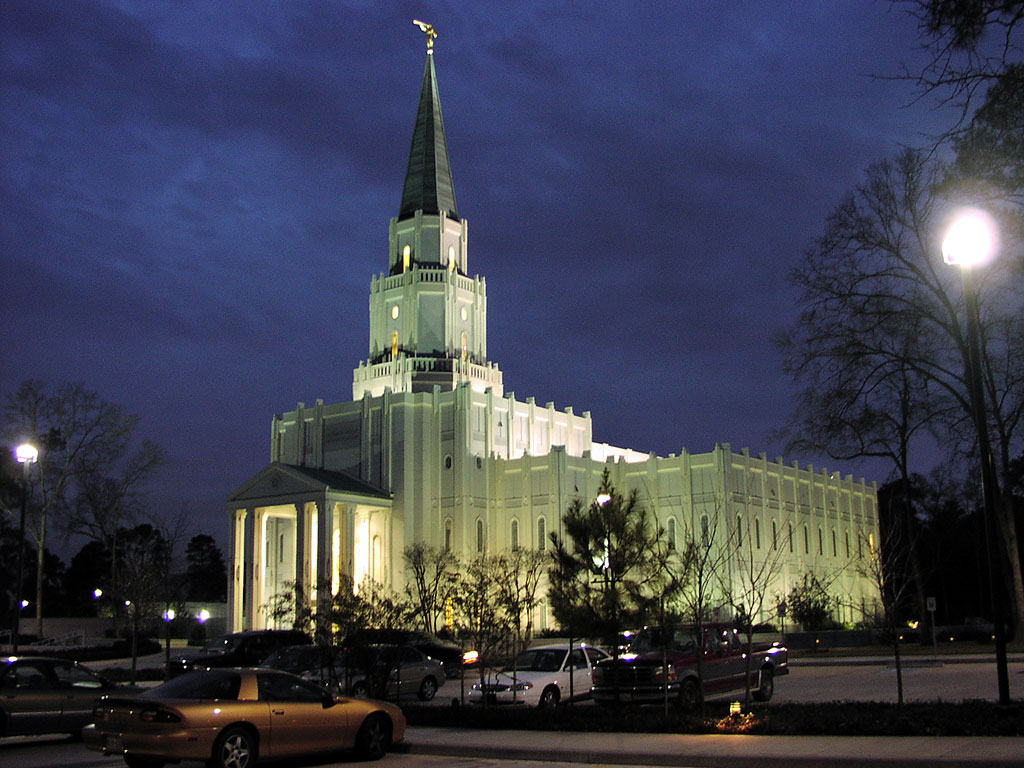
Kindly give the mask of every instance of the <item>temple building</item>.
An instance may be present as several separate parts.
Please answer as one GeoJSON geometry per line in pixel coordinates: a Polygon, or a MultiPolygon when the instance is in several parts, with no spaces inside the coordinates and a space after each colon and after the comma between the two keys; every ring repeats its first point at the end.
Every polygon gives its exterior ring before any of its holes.
{"type": "MultiPolygon", "coordinates": [[[[265,606],[291,582],[302,586],[315,605],[329,600],[346,575],[358,585],[368,578],[400,592],[404,583],[402,550],[417,541],[449,549],[462,559],[524,547],[544,549],[573,499],[594,500],[605,467],[619,491],[635,489],[670,537],[681,544],[684,531],[713,530],[724,546],[742,529],[755,549],[784,555],[772,595],[783,595],[809,571],[827,578],[841,603],[836,619],[854,622],[875,605],[876,591],[861,567],[879,539],[875,484],[732,449],[726,442],[705,453],[660,456],[595,442],[590,414],[506,393],[501,370],[488,354],[486,280],[469,272],[468,224],[457,209],[430,36],[428,49],[400,208],[390,223],[385,270],[370,280],[368,355],[353,371],[352,400],[326,405],[321,399],[271,418],[270,463],[228,498],[231,536],[228,623],[231,630],[272,626],[265,606]]],[[[549,606],[543,601],[535,617],[535,628],[553,626],[549,606]]]]}

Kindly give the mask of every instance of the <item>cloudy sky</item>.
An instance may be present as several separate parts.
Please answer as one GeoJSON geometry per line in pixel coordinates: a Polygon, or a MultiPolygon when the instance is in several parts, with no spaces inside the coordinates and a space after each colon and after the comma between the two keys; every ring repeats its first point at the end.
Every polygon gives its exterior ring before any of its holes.
{"type": "MultiPolygon", "coordinates": [[[[436,63],[459,211],[469,222],[469,270],[488,279],[488,353],[504,372],[505,391],[593,414],[595,440],[656,453],[709,451],[717,441],[778,456],[784,448],[770,437],[791,411],[793,390],[769,341],[795,314],[788,275],[844,191],[856,184],[866,166],[906,144],[918,145],[947,118],[906,83],[876,78],[922,61],[915,19],[885,0],[758,2],[344,2],[332,0],[0,0],[0,394],[11,393],[24,378],[81,382],[143,417],[140,433],[164,446],[170,458],[156,486],[155,510],[190,507],[203,531],[226,536],[225,498],[269,460],[270,417],[302,402],[350,400],[352,370],[368,354],[368,292],[371,275],[387,269],[387,227],[398,210],[425,56],[424,36],[411,22],[423,18],[437,28],[436,63]]],[[[831,468],[884,481],[875,467],[826,463],[831,468]]],[[[785,456],[818,465],[822,457],[785,456]]]]}

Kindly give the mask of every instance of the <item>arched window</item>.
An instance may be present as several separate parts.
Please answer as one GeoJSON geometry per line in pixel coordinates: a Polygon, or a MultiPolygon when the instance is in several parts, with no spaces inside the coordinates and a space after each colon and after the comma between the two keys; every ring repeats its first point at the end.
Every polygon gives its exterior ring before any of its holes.
{"type": "Polygon", "coordinates": [[[837,557],[837,540],[835,528],[831,530],[832,553],[833,557],[837,557]]]}
{"type": "Polygon", "coordinates": [[[824,552],[823,545],[823,532],[821,527],[819,526],[817,531],[818,537],[818,554],[822,556],[824,552]]]}
{"type": "Polygon", "coordinates": [[[392,341],[392,357],[393,359],[397,358],[398,350],[398,332],[393,330],[392,341]]]}
{"type": "Polygon", "coordinates": [[[547,538],[546,533],[546,521],[544,517],[540,517],[537,522],[537,549],[542,551],[546,550],[546,542],[547,538]]]}
{"type": "Polygon", "coordinates": [[[777,550],[777,524],[775,520],[772,520],[772,549],[773,551],[777,550]]]}
{"type": "Polygon", "coordinates": [[[861,533],[862,532],[858,531],[857,538],[857,555],[858,559],[863,559],[862,542],[863,538],[861,533]]]}
{"type": "Polygon", "coordinates": [[[485,541],[484,534],[484,524],[482,519],[478,519],[476,525],[477,553],[483,553],[485,541]]]}
{"type": "Polygon", "coordinates": [[[402,252],[403,262],[403,272],[407,272],[409,270],[411,262],[411,254],[412,250],[410,245],[405,245],[402,252]]]}
{"type": "Polygon", "coordinates": [[[464,332],[462,332],[461,337],[461,358],[464,362],[467,358],[468,352],[468,345],[467,334],[464,332]]]}
{"type": "Polygon", "coordinates": [[[444,527],[444,550],[448,552],[452,551],[453,522],[450,518],[445,520],[444,527]]]}
{"type": "Polygon", "coordinates": [[[667,521],[666,529],[667,541],[667,546],[670,551],[676,550],[676,522],[674,517],[670,517],[667,521]]]}
{"type": "Polygon", "coordinates": [[[755,545],[758,550],[761,548],[761,539],[760,522],[759,518],[755,518],[755,545]]]}
{"type": "Polygon", "coordinates": [[[510,547],[512,551],[517,551],[519,548],[519,524],[517,519],[512,519],[510,526],[510,547]]]}
{"type": "Polygon", "coordinates": [[[847,559],[851,558],[850,557],[850,553],[849,532],[844,530],[844,534],[845,554],[847,559]]]}
{"type": "Polygon", "coordinates": [[[702,547],[707,548],[709,545],[709,521],[707,515],[701,515],[701,541],[702,547]]]}

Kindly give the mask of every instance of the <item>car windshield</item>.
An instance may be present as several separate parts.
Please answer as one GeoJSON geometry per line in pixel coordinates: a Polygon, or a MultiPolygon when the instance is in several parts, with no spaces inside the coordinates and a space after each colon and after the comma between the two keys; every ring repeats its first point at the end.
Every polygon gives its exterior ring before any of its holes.
{"type": "Polygon", "coordinates": [[[530,649],[520,654],[508,669],[514,669],[521,671],[551,672],[560,670],[566,654],[565,649],[530,649]]]}
{"type": "Polygon", "coordinates": [[[155,687],[141,694],[145,697],[167,699],[237,699],[241,683],[241,677],[237,672],[230,670],[208,670],[187,674],[155,687]]]}
{"type": "Polygon", "coordinates": [[[241,638],[236,635],[223,635],[210,640],[204,645],[203,651],[209,653],[226,653],[236,648],[241,643],[241,638]]]}
{"type": "MultiPolygon", "coordinates": [[[[659,628],[648,628],[636,634],[629,647],[629,653],[640,654],[662,649],[665,644],[665,633],[659,628]]],[[[681,651],[692,650],[696,647],[695,636],[692,627],[676,630],[672,636],[672,642],[668,645],[671,650],[681,651]]]]}

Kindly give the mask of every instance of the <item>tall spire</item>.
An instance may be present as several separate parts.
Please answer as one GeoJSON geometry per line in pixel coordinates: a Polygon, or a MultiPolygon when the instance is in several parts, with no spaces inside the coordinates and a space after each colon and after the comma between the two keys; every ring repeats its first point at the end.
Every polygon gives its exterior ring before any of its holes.
{"type": "Polygon", "coordinates": [[[454,219],[458,217],[433,58],[433,40],[436,36],[432,26],[415,22],[427,34],[428,50],[416,120],[398,219],[402,220],[413,217],[418,209],[427,215],[438,215],[442,212],[454,219]]]}

